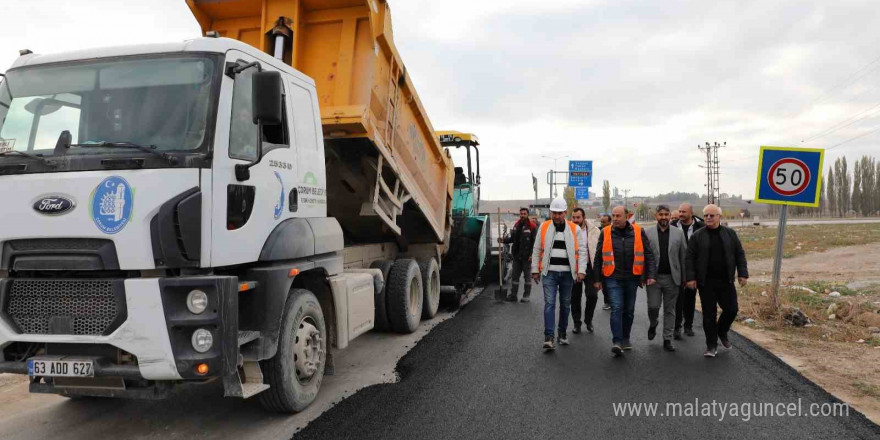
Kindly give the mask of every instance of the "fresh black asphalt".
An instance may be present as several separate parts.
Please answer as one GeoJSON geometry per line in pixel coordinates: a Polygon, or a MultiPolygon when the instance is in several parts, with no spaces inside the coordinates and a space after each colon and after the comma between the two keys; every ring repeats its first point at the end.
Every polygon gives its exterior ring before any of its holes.
{"type": "Polygon", "coordinates": [[[647,340],[647,320],[644,291],[639,292],[633,336],[634,350],[615,360],[610,353],[609,312],[601,310],[601,299],[594,318],[595,334],[568,335],[572,343],[547,354],[541,352],[543,299],[538,288],[533,289],[532,303],[494,303],[492,286],[454,317],[436,328],[399,362],[400,383],[369,387],[338,404],[293,437],[297,440],[316,439],[549,439],[580,438],[671,439],[693,438],[714,439],[880,439],[880,428],[851,408],[848,416],[830,417],[747,417],[695,416],[615,416],[613,403],[629,402],[660,403],[658,414],[664,412],[666,403],[699,404],[715,402],[719,404],[800,403],[806,412],[811,403],[826,404],[839,401],[764,350],[736,334],[730,337],[735,347],[710,360],[703,357],[702,325],[695,324],[696,337],[677,342],[678,352],[664,352],[660,336],[652,342],[647,340]]]}

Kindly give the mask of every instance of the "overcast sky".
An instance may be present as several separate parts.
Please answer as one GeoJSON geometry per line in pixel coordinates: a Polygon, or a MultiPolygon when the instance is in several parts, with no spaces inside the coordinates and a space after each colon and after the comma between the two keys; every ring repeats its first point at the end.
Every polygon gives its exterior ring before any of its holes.
{"type": "MultiPolygon", "coordinates": [[[[727,142],[721,153],[721,191],[753,197],[759,146],[766,145],[829,148],[855,137],[866,135],[828,151],[826,165],[844,153],[850,160],[865,153],[880,157],[880,118],[880,10],[876,1],[748,1],[506,0],[391,0],[396,42],[435,128],[475,132],[482,141],[484,198],[532,198],[530,174],[539,176],[541,197],[546,195],[545,175],[554,163],[542,154],[594,161],[594,184],[599,191],[603,179],[641,196],[674,190],[703,193],[705,180],[698,143],[727,142]],[[820,137],[816,136],[844,121],[851,124],[820,137]]],[[[0,38],[0,72],[13,63],[20,48],[45,53],[100,46],[180,40],[199,36],[199,28],[183,0],[120,1],[116,0],[5,0],[0,38]]]]}

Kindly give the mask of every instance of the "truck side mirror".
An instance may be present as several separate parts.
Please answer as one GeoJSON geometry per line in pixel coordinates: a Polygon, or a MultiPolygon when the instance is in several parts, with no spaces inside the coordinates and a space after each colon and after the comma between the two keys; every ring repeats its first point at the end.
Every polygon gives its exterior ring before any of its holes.
{"type": "Polygon", "coordinates": [[[282,84],[280,72],[274,71],[261,71],[254,74],[252,83],[253,87],[252,91],[253,95],[253,116],[255,124],[266,125],[278,125],[282,123],[283,114],[282,107],[282,84]]]}
{"type": "Polygon", "coordinates": [[[252,83],[252,102],[253,122],[258,125],[257,154],[257,160],[249,164],[239,164],[235,166],[235,173],[238,181],[245,181],[250,179],[249,168],[259,163],[263,155],[263,127],[267,125],[280,125],[283,121],[283,99],[282,82],[280,72],[274,71],[259,71],[253,74],[252,83]]]}

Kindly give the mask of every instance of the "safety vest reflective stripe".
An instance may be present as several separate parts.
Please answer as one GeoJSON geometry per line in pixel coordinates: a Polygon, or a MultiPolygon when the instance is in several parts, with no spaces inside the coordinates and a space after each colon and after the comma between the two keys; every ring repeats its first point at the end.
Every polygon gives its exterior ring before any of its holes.
{"type": "MultiPolygon", "coordinates": [[[[542,225],[540,231],[540,236],[541,242],[539,259],[538,264],[539,272],[542,272],[545,246],[546,233],[552,223],[552,220],[547,220],[542,225]]],[[[577,235],[577,225],[571,222],[567,222],[571,230],[573,238],[575,259],[575,270],[577,273],[579,262],[578,244],[577,235]]]]}
{"type": "MultiPolygon", "coordinates": [[[[612,226],[608,225],[603,230],[603,245],[602,249],[603,263],[603,275],[607,277],[613,275],[615,268],[611,230],[612,226]]],[[[644,250],[641,232],[641,227],[632,223],[635,238],[634,249],[633,274],[638,276],[644,274],[644,250]]]]}

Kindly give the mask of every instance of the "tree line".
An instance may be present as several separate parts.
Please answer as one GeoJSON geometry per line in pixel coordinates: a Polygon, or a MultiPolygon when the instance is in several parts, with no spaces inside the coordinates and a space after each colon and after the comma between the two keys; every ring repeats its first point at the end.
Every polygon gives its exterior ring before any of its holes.
{"type": "MultiPolygon", "coordinates": [[[[834,217],[857,216],[872,216],[880,214],[880,162],[873,157],[865,155],[854,162],[851,169],[845,157],[838,158],[829,168],[823,177],[819,208],[797,207],[793,206],[789,208],[790,214],[798,216],[824,216],[828,215],[834,217]]],[[[773,216],[778,213],[779,207],[775,205],[769,205],[768,213],[773,216]]]]}

